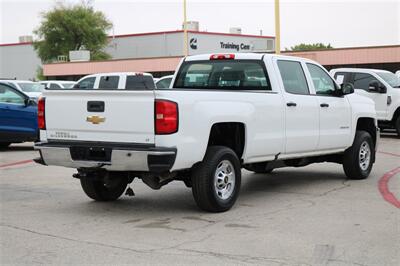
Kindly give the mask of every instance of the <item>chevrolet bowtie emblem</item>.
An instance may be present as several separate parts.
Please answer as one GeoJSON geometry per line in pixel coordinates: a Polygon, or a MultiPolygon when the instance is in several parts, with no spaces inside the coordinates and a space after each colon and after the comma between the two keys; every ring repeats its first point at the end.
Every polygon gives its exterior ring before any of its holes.
{"type": "Polygon", "coordinates": [[[92,124],[96,124],[103,123],[105,121],[105,117],[98,116],[94,115],[95,116],[88,116],[86,119],[87,122],[91,122],[92,124]]]}

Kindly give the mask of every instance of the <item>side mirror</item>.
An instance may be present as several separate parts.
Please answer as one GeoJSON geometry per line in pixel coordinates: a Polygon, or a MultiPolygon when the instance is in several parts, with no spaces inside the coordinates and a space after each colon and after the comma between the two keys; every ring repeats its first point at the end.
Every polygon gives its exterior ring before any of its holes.
{"type": "Polygon", "coordinates": [[[386,93],[387,89],[380,83],[376,80],[374,80],[369,83],[368,91],[370,92],[381,93],[386,93]]]}
{"type": "Polygon", "coordinates": [[[343,83],[341,86],[341,90],[343,95],[346,95],[354,93],[354,88],[353,84],[349,83],[343,83]]]}
{"type": "Polygon", "coordinates": [[[36,105],[36,101],[32,99],[28,98],[27,97],[24,101],[25,107],[32,106],[36,105]]]}
{"type": "Polygon", "coordinates": [[[80,85],[77,83],[73,85],[73,88],[78,89],[80,88],[80,85]]]}

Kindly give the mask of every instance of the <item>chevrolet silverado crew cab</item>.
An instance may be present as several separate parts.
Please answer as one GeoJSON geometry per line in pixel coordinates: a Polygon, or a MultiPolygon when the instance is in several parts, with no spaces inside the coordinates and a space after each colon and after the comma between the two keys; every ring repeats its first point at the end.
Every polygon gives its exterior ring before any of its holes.
{"type": "Polygon", "coordinates": [[[310,60],[293,57],[265,54],[210,54],[190,56],[182,60],[174,76],[170,90],[146,89],[142,87],[119,90],[97,89],[45,91],[38,104],[38,119],[41,142],[34,144],[42,156],[35,161],[42,164],[77,168],[77,173],[73,175],[79,179],[84,192],[91,198],[98,201],[117,200],[126,190],[129,195],[132,189],[126,187],[137,177],[152,188],[157,189],[174,180],[182,181],[191,188],[197,205],[204,210],[214,212],[226,211],[232,207],[239,194],[242,168],[258,173],[269,173],[275,168],[304,166],[312,163],[331,162],[342,164],[346,175],[351,179],[367,179],[374,162],[378,135],[376,116],[373,100],[353,94],[353,87],[347,83],[340,88],[323,67],[310,60]]]}
{"type": "Polygon", "coordinates": [[[356,93],[370,98],[374,101],[377,114],[378,124],[381,129],[394,128],[400,138],[400,78],[391,72],[383,70],[350,68],[340,68],[338,69],[334,69],[330,71],[331,75],[336,79],[338,83],[349,83],[353,84],[356,93]]]}

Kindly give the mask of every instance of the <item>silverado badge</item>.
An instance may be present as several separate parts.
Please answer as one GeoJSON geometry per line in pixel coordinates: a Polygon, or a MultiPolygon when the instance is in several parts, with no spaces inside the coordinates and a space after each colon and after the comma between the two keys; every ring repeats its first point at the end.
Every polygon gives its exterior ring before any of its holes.
{"type": "Polygon", "coordinates": [[[87,122],[91,122],[93,124],[99,124],[104,122],[105,121],[105,117],[98,116],[94,115],[95,116],[88,116],[86,119],[87,122]]]}

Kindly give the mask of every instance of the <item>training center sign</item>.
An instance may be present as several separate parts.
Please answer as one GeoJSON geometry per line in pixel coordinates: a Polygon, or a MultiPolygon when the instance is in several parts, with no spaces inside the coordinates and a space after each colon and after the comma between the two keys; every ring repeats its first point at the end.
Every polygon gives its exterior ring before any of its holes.
{"type": "Polygon", "coordinates": [[[189,54],[213,53],[218,52],[224,53],[229,52],[250,52],[260,50],[264,50],[267,46],[267,41],[270,40],[266,37],[264,38],[248,36],[227,35],[207,34],[189,33],[189,54]]]}

